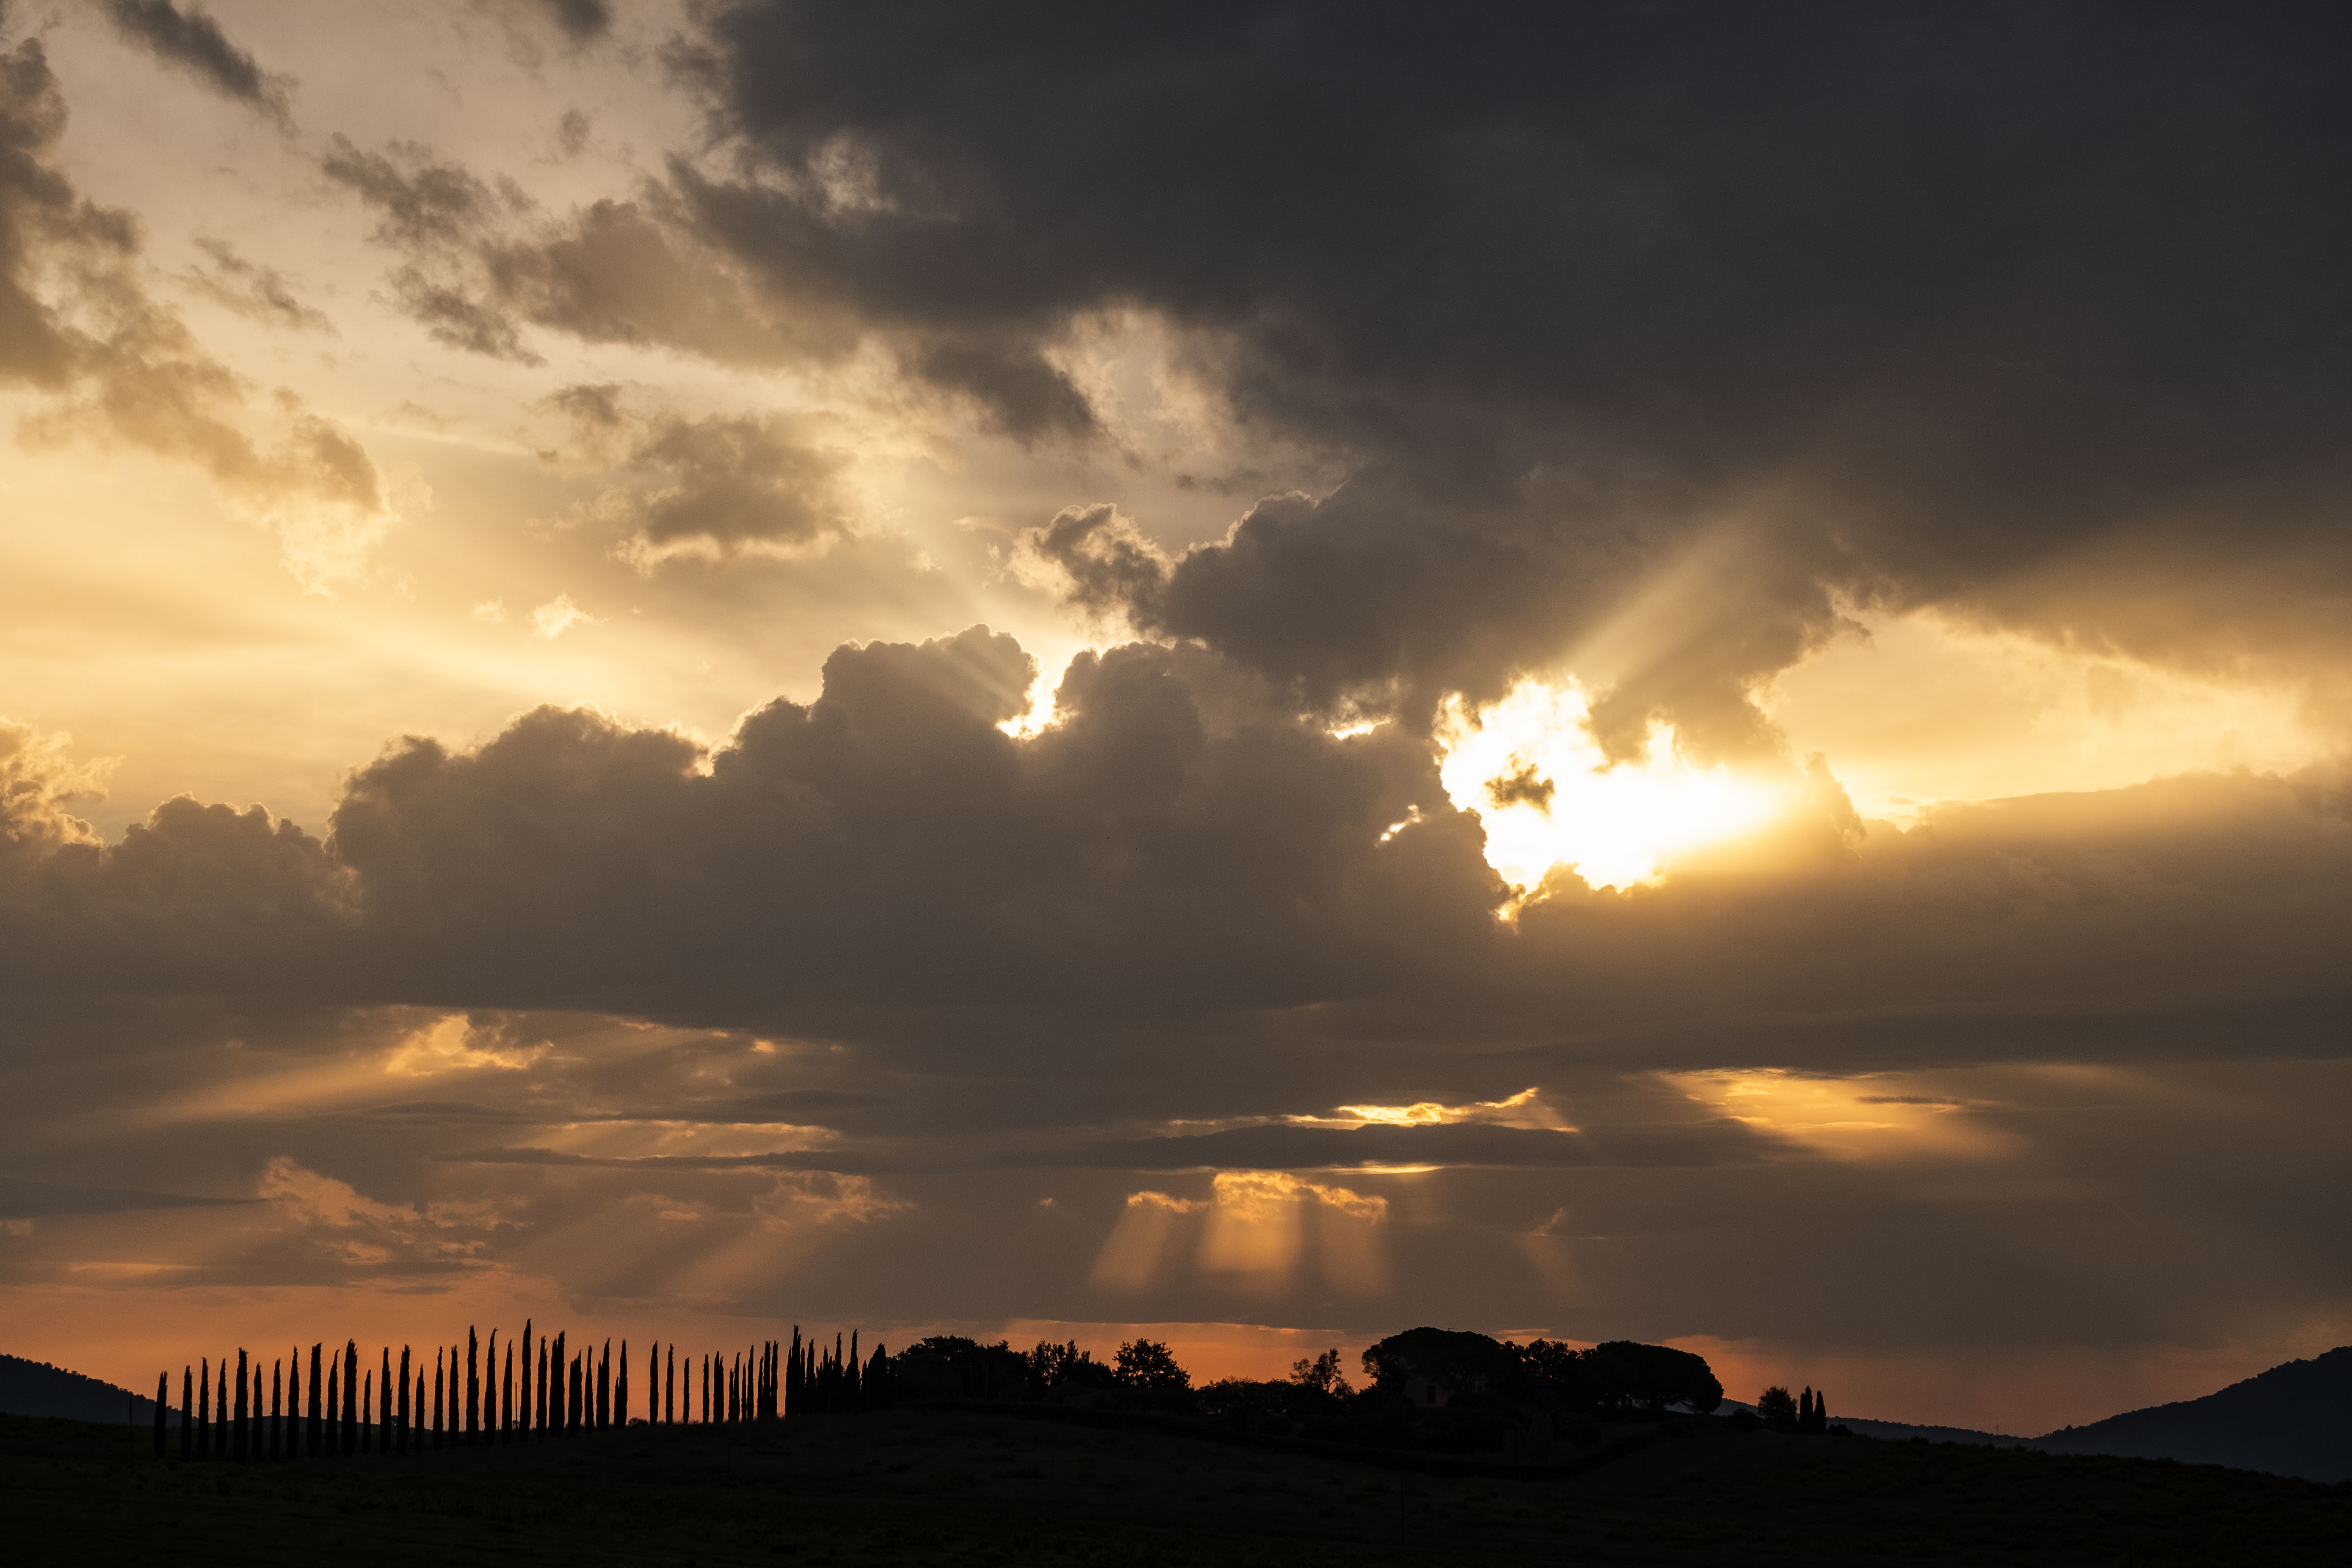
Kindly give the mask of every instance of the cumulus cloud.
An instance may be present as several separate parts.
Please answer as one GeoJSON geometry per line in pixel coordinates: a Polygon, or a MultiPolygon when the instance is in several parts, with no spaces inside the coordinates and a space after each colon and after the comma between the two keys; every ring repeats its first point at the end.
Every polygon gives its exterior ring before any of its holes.
{"type": "MultiPolygon", "coordinates": [[[[560,594],[552,600],[535,608],[531,613],[534,637],[546,641],[552,641],[576,627],[598,624],[598,619],[572,603],[568,594],[560,594]]],[[[478,618],[495,619],[495,616],[480,616],[481,606],[476,606],[478,618]]]]}
{"type": "Polygon", "coordinates": [[[851,520],[840,487],[845,458],[812,440],[800,421],[780,416],[717,416],[697,419],[667,415],[650,421],[624,458],[622,482],[604,489],[590,505],[591,513],[626,531],[622,548],[625,557],[646,568],[681,553],[721,558],[751,548],[791,549],[816,544],[847,531],[851,520]]]}
{"type": "Polygon", "coordinates": [[[44,734],[32,727],[0,717],[0,846],[11,854],[30,855],[62,845],[95,842],[95,836],[88,824],[67,809],[79,799],[101,794],[111,762],[79,762],[69,755],[70,734],[44,734]]]}
{"type": "MultiPolygon", "coordinates": [[[[503,1006],[569,1006],[748,1027],[873,1029],[912,1048],[973,1007],[1057,1018],[1097,1010],[1137,1028],[1213,1015],[1316,1020],[1309,1032],[1373,1027],[1398,1037],[1551,1039],[1561,1059],[1857,1068],[1992,1059],[2067,1038],[2076,1055],[2209,1049],[2253,1017],[2278,1052],[2324,1050],[2352,826],[2340,777],[2189,775],[2122,791],[1937,809],[1913,833],[1862,827],[1834,784],[1792,795],[1777,826],[1742,847],[1685,854],[1659,886],[1598,893],[1563,871],[1504,924],[1509,892],[1485,862],[1478,817],[1450,806],[1426,745],[1391,729],[1341,739],[1251,687],[1213,655],[1133,645],[1072,662],[1047,728],[1017,739],[1001,726],[1027,710],[1035,663],[1013,639],[977,627],[951,639],[838,649],[814,702],[767,704],[717,749],[589,712],[539,709],[471,751],[409,738],[352,776],[326,845],[262,814],[173,801],[115,847],[41,836],[7,886],[19,979],[36,984],[107,965],[127,984],[177,985],[206,962],[264,984],[359,984],[371,994],[503,1006]]],[[[1182,1163],[1286,1161],[1213,1152],[1232,1145],[1437,1146],[1574,1150],[1573,1134],[1490,1124],[1217,1131],[1182,1163]]],[[[1415,1102],[1362,1094],[1290,1106],[1292,1113],[1415,1102]]]]}

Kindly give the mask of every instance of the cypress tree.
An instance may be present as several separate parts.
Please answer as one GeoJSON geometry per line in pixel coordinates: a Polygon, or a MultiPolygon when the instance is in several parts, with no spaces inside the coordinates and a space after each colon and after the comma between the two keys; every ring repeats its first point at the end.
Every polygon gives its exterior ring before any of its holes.
{"type": "MultiPolygon", "coordinates": [[[[394,1413],[396,1403],[389,1346],[381,1348],[379,1373],[376,1385],[382,1394],[376,1414],[376,1452],[381,1455],[391,1455],[394,1450],[394,1413]]],[[[404,1378],[401,1386],[404,1391],[404,1378]]]]}
{"type": "Polygon", "coordinates": [[[194,1368],[184,1363],[184,1376],[181,1420],[180,1457],[183,1461],[193,1460],[194,1453],[195,1403],[194,1368]]]}
{"type": "Polygon", "coordinates": [[[410,1350],[404,1344],[399,1365],[399,1389],[396,1425],[396,1451],[403,1456],[409,1452],[411,1418],[410,1383],[410,1350]]]}
{"type": "Polygon", "coordinates": [[[542,1337],[539,1346],[536,1393],[536,1402],[533,1409],[535,1431],[538,1436],[544,1437],[548,1430],[548,1376],[549,1351],[546,1340],[542,1337]]]}
{"type": "Polygon", "coordinates": [[[621,1346],[614,1399],[614,1425],[625,1429],[628,1422],[629,1400],[627,1344],[625,1338],[621,1346]]]}
{"type": "Polygon", "coordinates": [[[532,1362],[531,1358],[532,1323],[528,1317],[522,1337],[521,1373],[522,1382],[517,1414],[517,1425],[526,1438],[532,1428],[532,1362]]]}
{"type": "Polygon", "coordinates": [[[310,1359],[310,1389],[307,1414],[307,1457],[313,1458],[320,1457],[321,1449],[321,1344],[314,1342],[310,1359]]]}
{"type": "Polygon", "coordinates": [[[343,1387],[342,1414],[343,1419],[341,1450],[345,1458],[356,1454],[358,1431],[356,1397],[358,1372],[355,1340],[349,1340],[343,1352],[343,1387]]]}
{"type": "Polygon", "coordinates": [[[469,1324],[466,1344],[465,1384],[465,1427],[468,1445],[478,1440],[479,1430],[479,1386],[478,1347],[475,1329],[469,1324]]]}
{"type": "Polygon", "coordinates": [[[664,1411],[663,1421],[665,1425],[676,1425],[676,1381],[675,1345],[674,1342],[667,1348],[664,1376],[664,1411]]]}
{"type": "Polygon", "coordinates": [[[271,1377],[268,1457],[273,1462],[282,1458],[283,1415],[283,1363],[274,1358],[271,1377]]]}
{"type": "Polygon", "coordinates": [[[572,1352],[568,1367],[566,1406],[564,1431],[576,1434],[583,1423],[582,1352],[572,1352]]]}
{"type": "Polygon", "coordinates": [[[598,1364],[596,1383],[596,1426],[599,1430],[609,1429],[612,1424],[612,1390],[611,1343],[609,1337],[604,1342],[598,1364]]]}
{"type": "Polygon", "coordinates": [[[711,1399],[711,1371],[709,1355],[706,1353],[702,1357],[701,1376],[701,1406],[703,1421],[707,1426],[712,1420],[711,1399]]]}
{"type": "Polygon", "coordinates": [[[363,1455],[370,1454],[373,1449],[375,1373],[371,1368],[362,1377],[361,1415],[357,1426],[358,1438],[357,1452],[363,1455]]]}
{"type": "Polygon", "coordinates": [[[425,1394],[424,1377],[421,1369],[421,1354],[417,1358],[418,1369],[415,1375],[415,1398],[413,1408],[413,1445],[416,1452],[424,1452],[425,1437],[421,1429],[425,1418],[425,1394]]]}
{"type": "Polygon", "coordinates": [[[209,1359],[200,1357],[197,1412],[197,1460],[209,1460],[211,1447],[209,1359]]]}
{"type": "Polygon", "coordinates": [[[254,1357],[252,1367],[252,1396],[251,1458],[257,1461],[263,1458],[263,1431],[262,1381],[257,1352],[254,1357]]]}
{"type": "Polygon", "coordinates": [[[230,1417],[230,1446],[228,1455],[235,1462],[244,1463],[248,1458],[248,1446],[247,1384],[247,1352],[241,1348],[237,1353],[233,1414],[230,1417]]]}
{"type": "Polygon", "coordinates": [[[160,1460],[167,1458],[168,1392],[168,1371],[159,1373],[158,1391],[154,1400],[155,1412],[153,1441],[156,1458],[160,1460]]]}
{"type": "Polygon", "coordinates": [[[789,1419],[799,1403],[802,1346],[799,1327],[794,1324],[786,1362],[783,1408],[784,1415],[789,1419]]]}
{"type": "Polygon", "coordinates": [[[441,1347],[436,1346],[436,1356],[432,1392],[431,1433],[431,1445],[434,1450],[439,1451],[444,1444],[444,1371],[441,1347]]]}
{"type": "Polygon", "coordinates": [[[498,1417],[499,1389],[498,1331],[494,1327],[489,1335],[485,1367],[485,1384],[482,1409],[482,1421],[485,1442],[495,1443],[498,1439],[498,1417]]]}
{"type": "Polygon", "coordinates": [[[549,1394],[551,1415],[551,1429],[557,1432],[567,1431],[571,1406],[564,1382],[568,1364],[568,1330],[556,1335],[551,1356],[551,1367],[557,1383],[549,1394]]]}
{"type": "Polygon", "coordinates": [[[335,1457],[340,1451],[339,1404],[341,1392],[341,1360],[339,1352],[331,1352],[328,1363],[326,1384],[323,1451],[326,1457],[335,1457]]]}

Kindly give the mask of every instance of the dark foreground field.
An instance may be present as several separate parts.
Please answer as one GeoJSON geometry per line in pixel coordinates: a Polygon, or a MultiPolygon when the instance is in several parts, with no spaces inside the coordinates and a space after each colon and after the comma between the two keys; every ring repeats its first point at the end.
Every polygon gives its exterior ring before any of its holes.
{"type": "Polygon", "coordinates": [[[15,1563],[426,1564],[521,1561],[642,1564],[1004,1563],[1053,1564],[1740,1563],[1777,1557],[1812,1562],[2341,1563],[2352,1560],[2352,1489],[2214,1468],[1982,1448],[1738,1434],[1713,1421],[1647,1429],[1654,1441],[1580,1475],[1545,1479],[1430,1475],[1134,1428],[1089,1427],[982,1414],[908,1412],[793,1423],[730,1442],[701,1428],[630,1430],[551,1443],[422,1457],[238,1467],[154,1461],[146,1434],[63,1421],[0,1416],[0,1502],[15,1563]]]}

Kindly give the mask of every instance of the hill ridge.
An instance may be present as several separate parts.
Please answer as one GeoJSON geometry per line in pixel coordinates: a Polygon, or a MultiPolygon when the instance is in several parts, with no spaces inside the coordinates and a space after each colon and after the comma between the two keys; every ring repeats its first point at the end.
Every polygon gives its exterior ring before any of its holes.
{"type": "Polygon", "coordinates": [[[2306,1360],[2292,1360],[2203,1396],[2126,1412],[2082,1426],[2065,1426],[2032,1440],[2032,1446],[2051,1453],[2094,1454],[2223,1465],[2326,1482],[2352,1479],[2352,1431],[2341,1415],[2352,1397],[2352,1346],[2342,1346],[2306,1360]]]}

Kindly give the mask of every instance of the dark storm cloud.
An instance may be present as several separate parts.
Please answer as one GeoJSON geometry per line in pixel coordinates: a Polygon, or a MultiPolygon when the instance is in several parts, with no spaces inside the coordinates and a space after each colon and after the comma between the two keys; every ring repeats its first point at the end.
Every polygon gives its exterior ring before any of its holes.
{"type": "Polygon", "coordinates": [[[252,106],[283,126],[290,125],[288,80],[264,73],[252,53],[234,44],[210,15],[194,6],[184,11],[168,0],[106,0],[106,12],[122,37],[166,62],[184,70],[222,94],[252,106]]]}
{"type": "Polygon", "coordinates": [[[612,26],[612,9],[606,0],[503,0],[508,9],[537,16],[558,29],[575,44],[585,44],[607,34],[612,26]]]}
{"type": "Polygon", "coordinates": [[[1049,435],[1087,436],[1098,430],[1092,406],[1066,375],[1028,345],[995,346],[933,340],[912,354],[912,366],[922,378],[940,387],[968,395],[979,405],[989,426],[1026,444],[1049,435]]]}
{"type": "Polygon", "coordinates": [[[25,1218],[237,1205],[255,1201],[245,1199],[186,1196],[121,1189],[87,1188],[40,1182],[0,1178],[0,1219],[25,1218]]]}
{"type": "Polygon", "coordinates": [[[2205,660],[2231,637],[2282,662],[2315,638],[2338,654],[2351,567],[2334,523],[2352,486],[2336,434],[2352,403],[2341,345],[2352,321],[2340,188],[2352,169],[2342,21],[2326,13],[2179,6],[1759,7],[1687,4],[1382,15],[1319,5],[1148,5],[1075,20],[1058,6],[890,15],[824,3],[718,6],[680,62],[761,174],[740,180],[674,169],[679,223],[733,256],[763,289],[923,343],[1052,344],[1087,312],[1142,307],[1171,320],[1243,420],[1347,454],[1366,477],[1323,505],[1275,501],[1134,602],[1140,626],[1208,639],[1313,695],[1479,689],[1569,649],[1629,584],[1734,521],[1769,570],[1714,583],[1685,634],[1627,660],[1601,730],[1621,755],[1656,715],[1726,752],[1770,742],[1749,692],[1824,635],[1830,588],[1890,606],[1937,603],[2162,657],[2205,660]],[[2040,603],[2032,582],[2126,541],[2166,556],[2150,579],[2040,603]],[[2297,570],[2200,588],[2252,540],[2295,554],[2297,570]]]}

